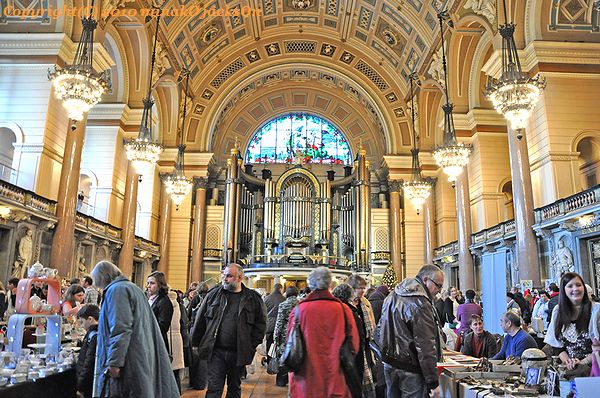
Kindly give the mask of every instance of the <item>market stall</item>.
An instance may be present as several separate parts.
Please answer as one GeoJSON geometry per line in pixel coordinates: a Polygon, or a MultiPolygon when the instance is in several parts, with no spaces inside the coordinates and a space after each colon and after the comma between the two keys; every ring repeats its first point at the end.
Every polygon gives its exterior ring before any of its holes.
{"type": "Polygon", "coordinates": [[[548,358],[543,351],[536,348],[525,350],[521,360],[510,359],[506,361],[473,358],[451,351],[444,351],[444,361],[439,363],[441,397],[449,398],[510,397],[550,397],[555,396],[581,398],[595,398],[600,396],[600,378],[581,377],[589,375],[589,370],[582,368],[578,371],[567,371],[556,357],[548,358]]]}
{"type": "Polygon", "coordinates": [[[55,270],[44,267],[38,263],[29,268],[28,278],[19,280],[16,298],[16,313],[10,316],[4,330],[3,349],[0,353],[0,397],[40,397],[64,398],[76,396],[76,379],[74,366],[78,349],[73,341],[77,338],[79,333],[71,322],[63,322],[63,318],[60,314],[61,285],[55,270]],[[43,299],[32,293],[33,286],[43,286],[47,291],[47,298],[43,299]]]}

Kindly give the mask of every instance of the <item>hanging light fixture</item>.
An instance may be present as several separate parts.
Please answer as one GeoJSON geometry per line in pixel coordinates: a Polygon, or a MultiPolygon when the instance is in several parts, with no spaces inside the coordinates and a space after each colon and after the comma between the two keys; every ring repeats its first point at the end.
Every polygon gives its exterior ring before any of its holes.
{"type": "Polygon", "coordinates": [[[433,150],[433,156],[438,166],[442,168],[447,177],[450,182],[454,182],[462,172],[464,167],[468,164],[471,149],[463,144],[457,142],[456,137],[452,112],[453,106],[449,98],[448,88],[447,69],[445,53],[443,29],[443,21],[448,18],[446,11],[441,11],[438,15],[441,36],[442,58],[442,62],[444,73],[444,90],[446,102],[442,107],[444,114],[444,128],[443,135],[444,145],[433,150]]]}
{"type": "Polygon", "coordinates": [[[153,141],[152,107],[155,101],[151,98],[154,67],[156,55],[156,51],[160,20],[160,12],[156,22],[156,29],[153,46],[151,61],[150,73],[147,96],[142,100],[144,104],[140,129],[137,138],[126,141],[125,146],[126,155],[128,159],[132,164],[137,173],[141,176],[150,174],[158,160],[164,148],[157,142],[153,141]]]}
{"type": "MultiPolygon", "coordinates": [[[[74,121],[82,121],[84,113],[88,112],[93,106],[99,102],[108,85],[105,72],[98,74],[93,70],[93,54],[94,32],[97,26],[97,21],[93,19],[94,7],[94,0],[91,1],[90,15],[82,18],[82,25],[83,29],[74,58],[73,63],[62,68],[56,65],[48,71],[48,78],[53,84],[55,96],[62,101],[70,119],[74,121]]],[[[72,127],[73,131],[75,123],[72,127]]]]}
{"type": "Polygon", "coordinates": [[[416,210],[417,214],[419,214],[426,200],[430,195],[432,186],[430,182],[422,178],[419,160],[419,137],[416,132],[415,125],[415,114],[413,90],[413,82],[419,83],[418,76],[414,72],[409,76],[410,82],[411,108],[411,113],[413,140],[413,148],[411,149],[412,161],[412,174],[411,181],[403,183],[403,190],[406,198],[412,203],[416,210]]]}
{"type": "MultiPolygon", "coordinates": [[[[178,147],[178,153],[174,172],[166,175],[164,179],[165,190],[175,205],[177,210],[179,206],[190,192],[192,188],[193,183],[191,179],[185,177],[184,170],[184,152],[187,145],[181,144],[178,147]]],[[[189,78],[190,72],[186,69],[181,70],[181,76],[185,76],[186,80],[184,93],[183,97],[184,103],[181,128],[178,133],[178,138],[181,139],[185,130],[187,103],[187,95],[189,84],[189,78]]]]}
{"type": "Polygon", "coordinates": [[[501,75],[499,80],[492,79],[488,84],[484,93],[492,102],[495,109],[500,113],[510,122],[512,129],[516,130],[518,139],[522,139],[522,131],[525,127],[532,111],[537,103],[546,84],[545,80],[538,77],[530,77],[528,73],[523,73],[514,39],[515,23],[508,23],[506,4],[504,0],[503,7],[505,23],[499,26],[499,31],[502,38],[502,68],[501,75]]]}

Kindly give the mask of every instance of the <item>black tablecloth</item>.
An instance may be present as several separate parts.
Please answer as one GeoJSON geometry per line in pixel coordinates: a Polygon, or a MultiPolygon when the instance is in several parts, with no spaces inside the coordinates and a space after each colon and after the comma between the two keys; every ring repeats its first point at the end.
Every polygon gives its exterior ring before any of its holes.
{"type": "Polygon", "coordinates": [[[75,368],[42,378],[35,381],[30,381],[12,386],[8,387],[0,387],[0,397],[5,398],[26,398],[30,397],[35,398],[49,397],[56,398],[76,398],[76,377],[75,368]]]}

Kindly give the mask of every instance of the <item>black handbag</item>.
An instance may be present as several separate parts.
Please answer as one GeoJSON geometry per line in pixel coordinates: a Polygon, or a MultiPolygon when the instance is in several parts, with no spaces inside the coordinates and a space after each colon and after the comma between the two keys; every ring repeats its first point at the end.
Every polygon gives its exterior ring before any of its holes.
{"type": "Polygon", "coordinates": [[[289,371],[296,372],[300,370],[303,364],[306,354],[306,349],[304,340],[300,326],[299,313],[300,313],[299,309],[300,305],[297,305],[295,309],[294,318],[294,325],[288,337],[285,350],[280,359],[280,365],[289,371]]]}
{"type": "Polygon", "coordinates": [[[346,383],[350,391],[353,398],[358,398],[362,397],[362,386],[361,381],[362,379],[360,370],[357,368],[355,360],[355,353],[352,352],[352,345],[351,336],[348,332],[348,321],[344,307],[343,309],[344,304],[341,304],[344,317],[344,324],[345,338],[340,348],[340,364],[345,377],[346,383]]]}

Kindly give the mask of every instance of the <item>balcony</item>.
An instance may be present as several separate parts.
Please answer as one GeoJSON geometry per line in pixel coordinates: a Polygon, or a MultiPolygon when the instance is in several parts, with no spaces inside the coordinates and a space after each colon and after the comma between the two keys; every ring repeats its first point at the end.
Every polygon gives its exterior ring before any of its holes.
{"type": "Polygon", "coordinates": [[[6,181],[0,179],[0,199],[14,211],[25,211],[40,215],[53,218],[55,214],[56,206],[56,202],[45,198],[25,189],[21,188],[6,181]]]}
{"type": "Polygon", "coordinates": [[[534,210],[536,223],[542,228],[549,224],[558,223],[564,220],[584,215],[593,211],[596,207],[600,206],[600,184],[596,186],[566,198],[557,201],[553,203],[534,210]]]}

